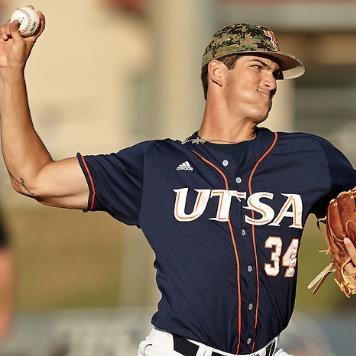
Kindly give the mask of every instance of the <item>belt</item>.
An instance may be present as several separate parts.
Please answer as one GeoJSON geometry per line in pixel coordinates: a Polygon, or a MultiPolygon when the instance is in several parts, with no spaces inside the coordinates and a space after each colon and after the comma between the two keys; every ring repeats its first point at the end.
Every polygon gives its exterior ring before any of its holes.
{"type": "MultiPolygon", "coordinates": [[[[199,349],[199,346],[191,342],[184,338],[177,335],[173,334],[174,348],[174,350],[180,353],[185,356],[196,356],[197,353],[199,349]]],[[[214,352],[212,352],[211,356],[221,356],[222,354],[214,352]]]]}
{"type": "MultiPolygon", "coordinates": [[[[173,334],[173,346],[174,350],[181,354],[185,356],[196,356],[199,349],[199,346],[180,336],[173,334]]],[[[276,339],[275,339],[265,347],[258,351],[249,356],[273,356],[276,349],[276,339]]],[[[213,351],[210,356],[220,356],[224,354],[213,351]]]]}

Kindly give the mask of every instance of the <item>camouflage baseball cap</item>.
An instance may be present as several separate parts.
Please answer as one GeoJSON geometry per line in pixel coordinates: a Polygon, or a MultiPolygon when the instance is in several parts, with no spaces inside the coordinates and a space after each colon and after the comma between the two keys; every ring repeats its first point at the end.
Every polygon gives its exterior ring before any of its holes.
{"type": "Polygon", "coordinates": [[[215,33],[212,38],[202,57],[202,67],[214,59],[218,59],[224,56],[234,54],[256,54],[260,53],[268,56],[274,58],[279,65],[283,75],[283,79],[289,79],[296,78],[304,74],[305,68],[302,62],[294,56],[280,51],[275,34],[270,30],[264,27],[243,23],[239,24],[234,24],[226,26],[215,33]]]}

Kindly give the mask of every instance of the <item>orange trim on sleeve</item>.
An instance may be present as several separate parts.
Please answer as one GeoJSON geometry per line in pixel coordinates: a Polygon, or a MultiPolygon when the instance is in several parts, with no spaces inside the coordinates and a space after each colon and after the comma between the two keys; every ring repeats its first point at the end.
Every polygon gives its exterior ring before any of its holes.
{"type": "MultiPolygon", "coordinates": [[[[258,320],[259,302],[260,289],[259,284],[259,269],[257,251],[256,247],[255,230],[255,225],[251,224],[252,232],[252,236],[254,251],[255,259],[256,277],[257,293],[257,298],[255,316],[255,326],[254,324],[255,331],[255,335],[253,344],[252,348],[252,352],[256,351],[255,350],[256,337],[257,333],[256,334],[258,320]]],[[[274,139],[271,145],[268,149],[259,159],[256,163],[251,172],[249,178],[248,183],[249,195],[253,194],[252,193],[252,180],[257,168],[264,159],[265,159],[275,146],[278,139],[278,133],[274,132],[274,139]]],[[[254,219],[255,215],[253,209],[251,213],[251,218],[254,219]]]]}
{"type": "MultiPolygon", "coordinates": [[[[236,244],[236,241],[231,222],[229,216],[228,224],[231,238],[235,255],[236,265],[236,281],[238,296],[237,294],[238,302],[238,321],[237,325],[238,335],[238,341],[236,349],[236,354],[238,355],[240,347],[241,329],[241,300],[240,277],[240,265],[238,252],[236,244]]],[[[193,151],[199,158],[212,167],[221,175],[224,181],[226,191],[229,189],[228,182],[227,178],[223,171],[214,164],[204,157],[197,152],[193,150],[193,151]]]]}
{"type": "Polygon", "coordinates": [[[88,209],[91,210],[94,208],[94,204],[96,195],[95,187],[94,184],[93,179],[90,172],[86,162],[83,156],[81,154],[80,156],[81,160],[84,167],[89,178],[90,182],[91,199],[88,205],[88,209]]]}

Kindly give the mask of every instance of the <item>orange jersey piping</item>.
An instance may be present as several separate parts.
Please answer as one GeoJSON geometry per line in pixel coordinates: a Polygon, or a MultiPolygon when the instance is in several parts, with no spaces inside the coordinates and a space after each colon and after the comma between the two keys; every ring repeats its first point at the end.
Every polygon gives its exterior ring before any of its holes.
{"type": "MultiPolygon", "coordinates": [[[[236,353],[238,356],[240,346],[241,330],[241,301],[240,278],[240,265],[238,253],[235,238],[234,232],[233,231],[231,222],[229,216],[228,224],[231,238],[234,250],[236,263],[236,280],[238,295],[238,322],[237,326],[238,334],[238,341],[236,349],[236,353]]],[[[195,151],[193,151],[199,158],[212,167],[221,175],[224,181],[226,191],[229,189],[228,182],[227,178],[223,171],[222,171],[214,164],[195,151]]]]}

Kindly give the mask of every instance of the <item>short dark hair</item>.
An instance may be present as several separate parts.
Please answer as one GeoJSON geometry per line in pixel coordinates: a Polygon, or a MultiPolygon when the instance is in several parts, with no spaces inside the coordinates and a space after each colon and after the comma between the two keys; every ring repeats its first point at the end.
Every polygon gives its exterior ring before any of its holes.
{"type": "MultiPolygon", "coordinates": [[[[236,62],[241,56],[240,54],[231,54],[233,55],[229,55],[219,58],[218,60],[224,63],[229,70],[230,70],[234,69],[236,62]]],[[[208,64],[210,63],[208,63],[202,67],[201,76],[202,84],[204,92],[204,98],[207,99],[208,83],[209,83],[208,78],[208,64]]]]}

